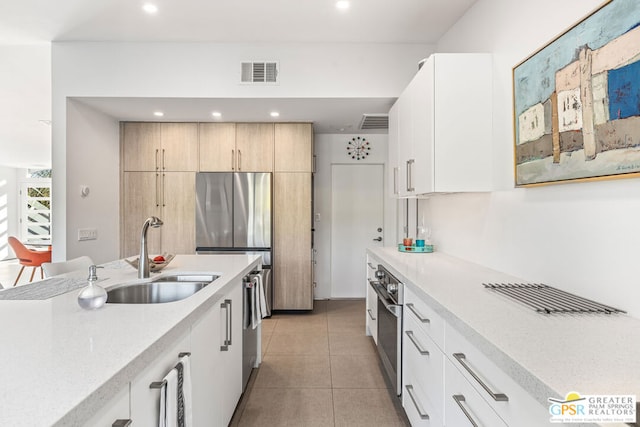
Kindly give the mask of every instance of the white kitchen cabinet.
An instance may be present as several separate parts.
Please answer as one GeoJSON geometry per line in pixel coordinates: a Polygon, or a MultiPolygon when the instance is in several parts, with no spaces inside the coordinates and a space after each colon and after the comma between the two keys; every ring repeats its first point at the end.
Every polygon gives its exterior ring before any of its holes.
{"type": "Polygon", "coordinates": [[[439,192],[491,191],[492,185],[492,65],[491,56],[487,54],[435,54],[429,57],[394,105],[390,113],[389,131],[391,147],[397,134],[398,193],[400,197],[410,197],[439,192]]]}
{"type": "Polygon", "coordinates": [[[228,426],[242,392],[242,286],[239,282],[233,289],[217,302],[192,328],[191,336],[193,349],[191,358],[193,393],[193,420],[195,426],[228,426]]]}
{"type": "Polygon", "coordinates": [[[549,415],[548,408],[544,407],[534,399],[501,369],[452,327],[447,324],[446,329],[446,351],[449,361],[497,414],[510,426],[527,427],[536,427],[548,423],[549,415]]]}
{"type": "Polygon", "coordinates": [[[399,196],[399,156],[398,152],[399,148],[399,103],[397,102],[389,109],[388,152],[387,165],[388,177],[388,193],[394,197],[399,196]]]}
{"type": "MultiPolygon", "coordinates": [[[[478,426],[507,427],[507,425],[453,365],[449,360],[445,364],[445,426],[452,427],[470,426],[474,425],[478,426]]],[[[523,424],[512,424],[518,427],[523,424]]],[[[544,425],[548,422],[548,416],[544,425]]]]}
{"type": "MultiPolygon", "coordinates": [[[[83,425],[95,427],[107,427],[118,426],[118,424],[113,424],[118,420],[130,420],[130,409],[129,402],[130,398],[129,383],[114,394],[104,406],[94,413],[92,417],[83,424],[83,425]]],[[[124,427],[124,422],[119,425],[124,427]]]]}
{"type": "Polygon", "coordinates": [[[367,290],[366,295],[366,311],[365,332],[367,336],[371,336],[375,343],[377,344],[377,314],[378,296],[369,281],[376,281],[375,273],[377,269],[377,261],[368,257],[367,260],[367,282],[365,286],[367,290]]]}
{"type": "MultiPolygon", "coordinates": [[[[135,377],[131,383],[130,396],[130,404],[131,418],[134,426],[153,426],[158,425],[160,402],[160,394],[161,390],[158,388],[150,388],[151,383],[156,382],[161,382],[168,372],[175,367],[179,359],[179,354],[183,352],[191,352],[190,343],[190,333],[187,331],[171,345],[154,361],[135,377]]],[[[192,368],[192,377],[194,372],[192,368]]]]}

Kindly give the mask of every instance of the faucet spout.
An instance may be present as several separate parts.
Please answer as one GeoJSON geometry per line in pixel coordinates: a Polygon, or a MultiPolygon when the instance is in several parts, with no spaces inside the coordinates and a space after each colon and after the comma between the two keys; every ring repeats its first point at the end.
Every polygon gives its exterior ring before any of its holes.
{"type": "Polygon", "coordinates": [[[158,217],[153,216],[148,218],[147,218],[142,227],[141,235],[140,254],[138,265],[138,278],[146,278],[150,277],[149,263],[147,243],[147,232],[149,227],[158,228],[164,224],[158,217]]]}

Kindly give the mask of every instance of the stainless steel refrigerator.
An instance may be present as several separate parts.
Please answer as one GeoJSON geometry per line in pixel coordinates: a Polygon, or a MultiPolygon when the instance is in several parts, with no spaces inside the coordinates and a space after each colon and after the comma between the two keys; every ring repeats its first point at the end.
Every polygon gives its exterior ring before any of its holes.
{"type": "Polygon", "coordinates": [[[196,174],[196,253],[260,253],[263,258],[263,271],[262,276],[265,289],[269,315],[272,304],[271,263],[272,209],[272,180],[271,173],[209,172],[196,174]]]}

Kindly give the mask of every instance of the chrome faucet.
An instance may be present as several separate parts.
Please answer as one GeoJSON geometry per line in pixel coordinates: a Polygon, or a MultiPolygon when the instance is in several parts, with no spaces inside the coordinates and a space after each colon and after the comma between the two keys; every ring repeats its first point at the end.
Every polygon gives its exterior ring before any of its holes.
{"type": "Polygon", "coordinates": [[[149,263],[147,243],[146,235],[149,227],[158,228],[163,225],[163,221],[154,216],[147,218],[142,227],[141,236],[140,255],[138,265],[138,278],[146,278],[150,277],[149,263]]]}

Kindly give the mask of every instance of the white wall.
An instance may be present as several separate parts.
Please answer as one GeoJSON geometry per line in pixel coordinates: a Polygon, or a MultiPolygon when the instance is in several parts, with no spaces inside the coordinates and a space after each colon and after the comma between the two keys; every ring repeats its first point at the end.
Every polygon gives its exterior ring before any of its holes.
{"type": "Polygon", "coordinates": [[[51,57],[49,44],[37,44],[35,45],[0,45],[0,56],[1,60],[0,73],[0,130],[0,165],[25,168],[30,167],[45,168],[51,166],[51,127],[39,120],[51,120],[51,57]]]}
{"type": "Polygon", "coordinates": [[[8,244],[8,236],[15,236],[19,238],[20,227],[19,220],[19,184],[20,172],[24,173],[24,169],[19,169],[0,166],[0,260],[16,257],[8,244]]]}
{"type": "MultiPolygon", "coordinates": [[[[387,173],[387,167],[388,135],[365,135],[366,139],[371,143],[371,154],[364,160],[359,161],[350,159],[346,154],[346,144],[352,137],[363,135],[351,134],[316,134],[314,140],[316,160],[315,189],[315,205],[314,214],[320,214],[321,221],[314,221],[315,233],[315,248],[318,252],[316,258],[317,263],[315,273],[317,285],[314,295],[316,299],[322,299],[331,298],[331,255],[332,181],[332,164],[384,164],[385,177],[387,173]]],[[[395,231],[396,218],[395,209],[395,200],[390,199],[385,188],[384,221],[384,242],[385,246],[393,245],[396,240],[395,231]]],[[[351,248],[345,247],[344,252],[351,251],[351,248]]]]}
{"type": "MultiPolygon", "coordinates": [[[[80,174],[72,174],[75,164],[86,160],[72,154],[87,150],[81,146],[95,144],[94,138],[68,138],[72,134],[80,135],[87,129],[67,112],[67,97],[212,97],[301,97],[305,98],[324,97],[396,97],[415,73],[417,62],[433,50],[432,46],[413,44],[406,45],[338,44],[264,44],[158,43],[113,43],[57,42],[52,44],[53,140],[53,184],[55,195],[54,214],[53,259],[58,260],[67,258],[68,253],[76,253],[72,243],[80,218],[67,214],[83,207],[74,195],[85,177],[80,174]],[[239,62],[249,60],[276,60],[280,62],[280,84],[272,86],[238,85],[239,62]]],[[[110,206],[118,206],[118,195],[106,190],[117,186],[106,179],[93,186],[96,191],[105,191],[101,203],[110,206]]],[[[107,159],[115,158],[117,147],[102,146],[107,159]]],[[[118,222],[117,215],[103,221],[110,224],[107,228],[115,229],[118,222]]],[[[111,257],[111,250],[104,250],[97,258],[111,257]]],[[[103,235],[99,230],[99,243],[103,235]]]]}
{"type": "Polygon", "coordinates": [[[67,152],[67,207],[67,259],[85,255],[90,256],[94,262],[101,263],[117,259],[119,254],[119,192],[120,186],[119,163],[119,122],[76,101],[67,101],[67,119],[75,125],[70,126],[67,135],[67,143],[75,148],[67,152]],[[77,241],[77,228],[97,228],[98,240],[77,241]],[[81,197],[81,185],[88,186],[90,190],[88,197],[81,197]]]}
{"type": "Polygon", "coordinates": [[[539,0],[535,2],[514,2],[510,0],[479,0],[469,11],[438,43],[438,52],[492,52],[494,56],[494,182],[500,191],[482,194],[442,195],[418,202],[433,229],[434,241],[440,251],[483,264],[530,281],[546,283],[626,310],[636,317],[640,316],[640,247],[637,243],[640,232],[640,181],[636,179],[567,184],[525,189],[513,189],[512,68],[517,64],[601,4],[601,0],[539,0]]]}

